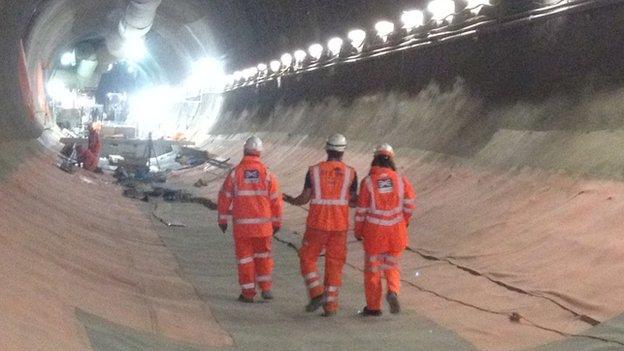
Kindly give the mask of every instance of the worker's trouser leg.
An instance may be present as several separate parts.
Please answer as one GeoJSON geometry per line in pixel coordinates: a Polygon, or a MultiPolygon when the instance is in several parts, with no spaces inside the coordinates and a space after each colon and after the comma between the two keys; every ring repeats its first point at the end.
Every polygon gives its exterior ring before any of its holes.
{"type": "Polygon", "coordinates": [[[325,259],[325,285],[326,303],[323,308],[327,312],[335,312],[338,308],[338,298],[339,292],[342,282],[342,274],[344,263],[345,265],[347,251],[346,247],[347,233],[346,231],[344,232],[330,232],[327,237],[325,259]]]}
{"type": "Polygon", "coordinates": [[[257,281],[262,291],[267,291],[271,289],[271,275],[273,266],[273,262],[271,254],[271,243],[272,237],[260,237],[258,238],[235,238],[236,253],[238,268],[239,283],[242,291],[242,295],[248,298],[253,298],[256,294],[256,283],[257,281]]]}
{"type": "Polygon", "coordinates": [[[266,292],[271,291],[272,285],[272,273],[274,265],[272,254],[272,236],[252,239],[254,244],[254,257],[256,281],[261,291],[266,292]]]}
{"type": "Polygon", "coordinates": [[[381,302],[382,288],[381,275],[384,271],[387,282],[387,288],[388,292],[393,292],[398,295],[400,291],[400,273],[399,264],[400,252],[392,252],[394,253],[368,254],[365,255],[365,266],[364,281],[367,306],[369,310],[381,310],[381,302]]]}
{"type": "Polygon", "coordinates": [[[321,282],[317,267],[318,258],[326,243],[328,232],[320,231],[308,228],[307,228],[303,239],[302,246],[299,252],[301,273],[304,279],[310,298],[315,298],[322,295],[324,290],[323,284],[321,282]]]}

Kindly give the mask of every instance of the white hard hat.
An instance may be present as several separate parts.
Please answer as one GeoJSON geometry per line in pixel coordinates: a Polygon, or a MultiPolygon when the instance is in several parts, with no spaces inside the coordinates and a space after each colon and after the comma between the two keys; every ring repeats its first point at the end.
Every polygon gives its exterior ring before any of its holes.
{"type": "Polygon", "coordinates": [[[247,153],[253,153],[260,154],[263,150],[263,143],[261,139],[255,136],[251,136],[253,137],[248,138],[244,146],[244,151],[247,153]]]}
{"type": "Polygon", "coordinates": [[[390,157],[394,157],[395,155],[393,147],[389,144],[385,143],[380,145],[375,149],[375,156],[384,155],[390,157]]]}
{"type": "Polygon", "coordinates": [[[347,141],[345,136],[341,134],[335,134],[328,138],[325,149],[329,151],[345,152],[347,145],[347,141]]]}

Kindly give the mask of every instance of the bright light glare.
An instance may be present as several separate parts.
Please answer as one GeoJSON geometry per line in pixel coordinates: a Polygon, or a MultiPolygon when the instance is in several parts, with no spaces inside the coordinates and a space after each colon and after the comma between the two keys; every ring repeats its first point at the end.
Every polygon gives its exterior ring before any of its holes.
{"type": "Polygon", "coordinates": [[[380,21],[375,25],[375,29],[377,33],[377,34],[383,41],[387,41],[389,36],[389,35],[393,33],[395,29],[395,27],[394,23],[387,21],[380,21]]]}
{"type": "Polygon", "coordinates": [[[306,52],[303,50],[296,50],[294,54],[295,61],[298,63],[302,63],[305,59],[307,56],[306,52]]]}
{"type": "Polygon", "coordinates": [[[62,107],[68,109],[74,108],[76,95],[65,86],[64,82],[59,79],[51,79],[46,85],[46,90],[50,98],[54,101],[61,104],[62,107]]]}
{"type": "Polygon", "coordinates": [[[409,31],[424,25],[425,16],[423,12],[419,10],[411,10],[409,11],[404,11],[401,17],[401,20],[403,24],[403,28],[409,31]]]}
{"type": "Polygon", "coordinates": [[[492,0],[466,0],[467,2],[467,8],[474,14],[478,14],[484,5],[485,6],[492,6],[491,1],[492,0]]]}
{"type": "Polygon", "coordinates": [[[262,73],[264,73],[268,71],[268,66],[266,64],[262,63],[261,63],[257,65],[257,70],[262,73]]]}
{"type": "Polygon", "coordinates": [[[337,37],[330,39],[328,42],[328,48],[332,55],[337,57],[340,53],[342,49],[343,43],[344,43],[342,39],[338,37],[337,37]]]}
{"type": "Polygon", "coordinates": [[[316,61],[320,60],[323,54],[324,50],[323,46],[321,44],[315,43],[310,46],[308,51],[311,57],[313,57],[316,61]]]}
{"type": "Polygon", "coordinates": [[[357,30],[353,30],[348,33],[348,37],[350,41],[352,46],[360,51],[362,50],[364,42],[366,38],[366,33],[365,31],[360,29],[355,29],[357,30]]]}
{"type": "Polygon", "coordinates": [[[67,52],[62,55],[60,61],[62,66],[75,66],[76,64],[76,58],[75,51],[71,51],[73,52],[67,52]]]}
{"type": "Polygon", "coordinates": [[[270,70],[274,73],[276,73],[280,71],[282,64],[281,62],[277,60],[274,60],[270,62],[270,70]]]}
{"type": "Polygon", "coordinates": [[[245,80],[249,80],[253,78],[258,75],[258,70],[256,67],[252,67],[244,70],[243,71],[243,77],[245,80]]]}
{"type": "Polygon", "coordinates": [[[293,60],[292,54],[286,53],[281,56],[281,62],[284,67],[287,68],[291,67],[293,60]]]}
{"type": "Polygon", "coordinates": [[[451,0],[434,0],[429,3],[427,9],[432,15],[432,19],[439,22],[446,20],[450,22],[452,20],[452,16],[455,12],[455,3],[451,0]]]}
{"type": "Polygon", "coordinates": [[[151,131],[152,138],[156,139],[173,136],[177,130],[175,109],[177,102],[184,98],[180,90],[169,86],[156,86],[139,92],[134,95],[129,97],[129,111],[128,120],[129,124],[136,126],[140,138],[146,138],[151,131]]]}
{"type": "Polygon", "coordinates": [[[243,72],[241,71],[236,71],[233,73],[233,77],[235,81],[241,81],[239,80],[243,79],[243,72]]]}
{"type": "Polygon", "coordinates": [[[203,93],[201,92],[221,92],[227,82],[223,63],[217,59],[211,58],[203,58],[193,62],[191,69],[191,74],[186,81],[185,84],[187,91],[203,93]]]}
{"type": "Polygon", "coordinates": [[[147,56],[148,51],[145,43],[144,38],[128,38],[124,43],[122,47],[122,54],[123,58],[127,59],[127,60],[136,62],[140,61],[147,56]]]}

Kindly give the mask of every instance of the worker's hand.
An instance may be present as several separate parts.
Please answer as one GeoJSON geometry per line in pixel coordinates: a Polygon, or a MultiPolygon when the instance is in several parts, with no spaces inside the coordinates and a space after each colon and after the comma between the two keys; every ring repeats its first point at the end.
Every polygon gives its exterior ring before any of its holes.
{"type": "Polygon", "coordinates": [[[228,228],[228,225],[226,224],[219,224],[219,227],[223,233],[227,233],[226,232],[228,228]]]}
{"type": "Polygon", "coordinates": [[[292,204],[292,203],[294,199],[292,196],[285,194],[283,194],[283,200],[288,203],[291,204],[292,204]]]}
{"type": "Polygon", "coordinates": [[[281,229],[281,227],[279,226],[273,226],[273,235],[276,235],[281,229]]]}
{"type": "Polygon", "coordinates": [[[362,241],[363,239],[363,237],[361,233],[354,233],[354,237],[359,241],[362,241]]]}

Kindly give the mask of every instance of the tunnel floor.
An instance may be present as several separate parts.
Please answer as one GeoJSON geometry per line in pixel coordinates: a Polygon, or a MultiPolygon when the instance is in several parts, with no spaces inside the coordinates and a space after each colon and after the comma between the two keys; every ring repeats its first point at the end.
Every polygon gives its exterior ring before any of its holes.
{"type": "MultiPolygon", "coordinates": [[[[217,232],[214,212],[195,204],[145,203],[124,198],[111,178],[82,172],[70,176],[55,167],[56,160],[33,143],[14,145],[16,153],[4,153],[0,158],[3,166],[0,211],[5,219],[0,224],[0,266],[6,283],[0,290],[0,346],[7,350],[143,350],[284,349],[322,349],[525,350],[607,350],[624,348],[618,257],[612,255],[620,243],[622,184],[526,170],[502,173],[433,161],[423,162],[416,151],[400,150],[402,166],[416,184],[420,206],[412,227],[410,249],[402,257],[404,314],[364,321],[355,314],[363,305],[361,244],[351,239],[340,314],[332,320],[304,313],[305,293],[294,248],[299,246],[307,212],[301,208],[286,206],[284,229],[276,245],[276,301],[248,306],[234,301],[238,294],[231,237],[217,232]],[[587,229],[566,232],[582,212],[606,239],[599,241],[587,229]],[[186,224],[184,228],[167,227],[153,215],[186,224]],[[514,312],[521,317],[519,321],[509,320],[514,312]],[[21,159],[19,151],[29,156],[21,159]]],[[[264,158],[280,179],[284,193],[294,194],[301,189],[306,166],[322,159],[322,140],[275,135],[265,137],[268,151],[264,158]]],[[[171,173],[167,186],[187,189],[197,195],[214,200],[227,169],[211,166],[171,173]],[[199,177],[209,185],[200,189],[193,186],[199,177]]],[[[234,163],[240,158],[240,136],[217,139],[207,148],[234,163]]],[[[369,146],[353,144],[347,161],[360,170],[367,169],[369,146]]]]}

